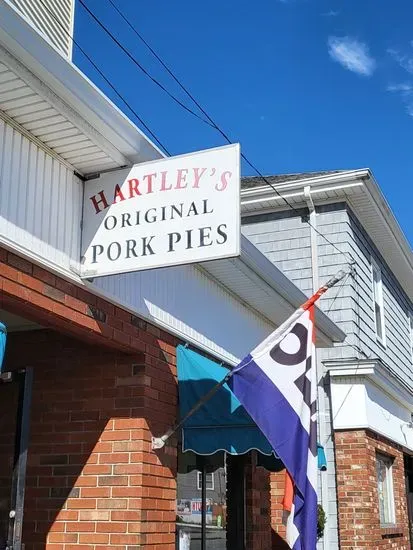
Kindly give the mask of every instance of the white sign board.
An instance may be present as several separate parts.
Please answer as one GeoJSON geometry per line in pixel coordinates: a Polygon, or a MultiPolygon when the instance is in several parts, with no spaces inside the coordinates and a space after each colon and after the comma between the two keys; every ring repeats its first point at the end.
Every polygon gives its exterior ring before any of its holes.
{"type": "Polygon", "coordinates": [[[85,183],[82,241],[82,259],[81,276],[85,278],[212,260],[240,255],[240,148],[237,144],[180,156],[135,165],[130,169],[112,172],[85,183]]]}

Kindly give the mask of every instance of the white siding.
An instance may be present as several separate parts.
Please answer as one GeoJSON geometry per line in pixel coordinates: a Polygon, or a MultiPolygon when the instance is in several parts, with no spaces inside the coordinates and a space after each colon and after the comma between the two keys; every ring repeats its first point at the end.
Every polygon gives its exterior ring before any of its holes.
{"type": "Polygon", "coordinates": [[[11,3],[15,5],[32,23],[39,31],[43,34],[66,56],[71,58],[72,52],[72,41],[70,37],[73,33],[74,0],[11,0],[11,3]]]}
{"type": "Polygon", "coordinates": [[[0,239],[5,244],[16,248],[34,257],[45,258],[51,264],[69,272],[71,263],[76,262],[80,249],[80,221],[82,198],[82,184],[68,168],[46,153],[34,143],[0,119],[0,239]]]}
{"type": "Polygon", "coordinates": [[[171,328],[183,338],[196,342],[211,353],[216,354],[231,362],[235,362],[243,357],[275,328],[239,302],[222,287],[193,265],[179,267],[153,270],[100,278],[95,280],[96,287],[107,295],[116,297],[116,301],[147,319],[167,328],[171,328]]]}

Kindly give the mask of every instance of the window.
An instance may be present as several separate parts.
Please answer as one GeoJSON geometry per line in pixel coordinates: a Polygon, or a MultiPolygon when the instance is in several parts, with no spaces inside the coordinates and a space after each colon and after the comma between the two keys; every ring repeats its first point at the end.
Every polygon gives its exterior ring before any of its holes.
{"type": "Polygon", "coordinates": [[[223,452],[206,457],[197,455],[189,451],[183,453],[178,449],[177,493],[176,512],[176,550],[198,550],[202,548],[206,550],[246,550],[246,530],[245,465],[248,459],[244,456],[230,456],[223,452]],[[207,490],[204,494],[201,488],[204,475],[207,490]]]}
{"type": "Polygon", "coordinates": [[[378,492],[380,520],[381,525],[395,524],[395,513],[393,487],[392,470],[393,458],[384,455],[378,454],[376,455],[378,492]]]}
{"type": "Polygon", "coordinates": [[[377,264],[372,259],[372,268],[373,290],[374,313],[375,319],[375,324],[376,334],[379,341],[384,345],[385,343],[385,333],[384,314],[383,293],[383,289],[381,271],[377,264]]]}
{"type": "MultiPolygon", "coordinates": [[[[207,473],[205,474],[206,480],[206,489],[209,490],[214,490],[214,474],[212,473],[207,473]]],[[[197,486],[198,490],[202,490],[202,472],[198,471],[197,474],[197,486]]]]}

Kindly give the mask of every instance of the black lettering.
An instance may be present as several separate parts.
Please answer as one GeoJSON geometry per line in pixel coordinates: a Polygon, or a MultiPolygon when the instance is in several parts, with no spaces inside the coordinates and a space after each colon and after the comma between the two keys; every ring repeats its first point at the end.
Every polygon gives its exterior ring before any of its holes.
{"type": "Polygon", "coordinates": [[[155,236],[151,236],[147,242],[148,237],[143,237],[142,242],[142,256],[146,256],[147,255],[147,251],[149,251],[149,254],[153,256],[154,252],[151,246],[151,242],[154,237],[155,236]]]}
{"type": "Polygon", "coordinates": [[[154,208],[149,208],[145,213],[145,217],[144,215],[145,220],[147,223],[151,223],[156,222],[156,209],[154,208]],[[154,212],[154,213],[149,219],[148,215],[150,212],[154,212]]]}
{"type": "Polygon", "coordinates": [[[135,219],[135,225],[140,225],[140,211],[136,211],[135,214],[136,214],[135,219]]]}
{"type": "Polygon", "coordinates": [[[131,253],[134,257],[138,257],[138,255],[135,250],[137,244],[136,240],[132,239],[127,239],[126,242],[127,249],[126,250],[126,258],[130,258],[131,257],[131,253]]]}
{"type": "Polygon", "coordinates": [[[133,225],[130,223],[130,219],[131,215],[130,213],[123,213],[122,216],[122,228],[126,226],[124,225],[127,225],[131,227],[133,225]]]}
{"type": "Polygon", "coordinates": [[[192,202],[189,208],[187,213],[187,217],[189,217],[193,212],[193,215],[198,215],[198,213],[195,202],[192,202]]]}
{"type": "Polygon", "coordinates": [[[227,229],[227,224],[222,224],[218,226],[217,231],[217,232],[220,237],[222,237],[222,240],[217,239],[217,244],[224,244],[227,240],[228,237],[226,231],[223,231],[227,229]]]}
{"type": "Polygon", "coordinates": [[[208,199],[205,199],[201,202],[203,202],[203,214],[207,214],[215,212],[214,211],[213,209],[209,210],[208,209],[208,199]]]}
{"type": "Polygon", "coordinates": [[[190,249],[193,248],[192,245],[192,230],[186,230],[187,238],[187,242],[186,249],[190,249]]]}
{"type": "Polygon", "coordinates": [[[115,228],[117,224],[117,219],[115,216],[111,215],[112,216],[107,216],[104,221],[104,226],[106,230],[111,230],[115,228]]]}
{"type": "Polygon", "coordinates": [[[162,214],[161,216],[161,220],[159,221],[165,221],[166,219],[166,206],[162,206],[161,209],[162,214]]]}
{"type": "Polygon", "coordinates": [[[119,242],[113,241],[109,246],[107,250],[107,253],[108,259],[112,261],[116,261],[120,257],[121,253],[121,246],[119,242]],[[115,250],[115,255],[111,254],[113,249],[115,250]]]}
{"type": "Polygon", "coordinates": [[[199,247],[211,246],[213,244],[210,235],[211,227],[202,227],[204,228],[199,228],[200,238],[200,243],[199,247]],[[208,240],[209,238],[209,242],[205,242],[208,240]]]}
{"type": "Polygon", "coordinates": [[[183,203],[180,203],[179,207],[181,208],[179,210],[178,207],[174,205],[171,205],[171,219],[175,219],[174,216],[174,212],[176,212],[179,217],[182,218],[183,214],[183,203]]]}
{"type": "Polygon", "coordinates": [[[93,245],[92,248],[92,263],[97,263],[97,256],[101,255],[103,253],[104,249],[102,245],[93,245]]]}
{"type": "Polygon", "coordinates": [[[178,243],[181,239],[181,237],[180,233],[174,232],[173,233],[169,233],[168,236],[169,245],[168,252],[171,252],[175,250],[174,247],[174,245],[178,243]]]}

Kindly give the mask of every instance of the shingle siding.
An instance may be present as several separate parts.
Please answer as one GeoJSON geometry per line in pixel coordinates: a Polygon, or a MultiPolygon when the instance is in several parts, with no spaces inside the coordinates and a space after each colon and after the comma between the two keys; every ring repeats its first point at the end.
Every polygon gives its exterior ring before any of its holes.
{"type": "Polygon", "coordinates": [[[306,211],[302,210],[303,217],[298,217],[295,212],[286,212],[263,214],[245,217],[242,221],[242,233],[263,253],[278,267],[307,295],[311,295],[312,285],[311,251],[310,236],[310,228],[305,221],[306,211]]]}
{"type": "Polygon", "coordinates": [[[349,218],[352,230],[355,258],[357,262],[358,277],[357,278],[359,317],[358,333],[361,345],[370,356],[380,358],[390,370],[398,376],[413,390],[413,368],[410,348],[409,311],[413,310],[412,304],[394,276],[390,268],[383,259],[361,225],[349,208],[348,210],[349,218]],[[383,293],[385,328],[385,347],[378,341],[375,330],[371,259],[372,257],[381,270],[383,293]]]}
{"type": "MultiPolygon", "coordinates": [[[[317,228],[320,234],[317,238],[318,268],[320,285],[342,269],[348,269],[348,263],[352,257],[356,262],[356,275],[351,276],[327,293],[320,301],[320,306],[347,335],[345,342],[328,349],[319,349],[318,354],[319,363],[327,359],[340,359],[378,357],[413,390],[413,369],[410,344],[409,313],[413,308],[406,295],[364,229],[347,204],[341,202],[317,207],[317,228]],[[382,271],[386,342],[385,348],[377,341],[375,330],[371,261],[372,256],[382,271]]],[[[298,213],[289,211],[260,214],[243,218],[242,232],[307,295],[312,294],[312,278],[310,226],[306,223],[308,212],[305,208],[298,213]]],[[[318,420],[325,440],[321,442],[325,448],[328,465],[327,475],[328,497],[327,533],[329,550],[338,549],[337,500],[334,449],[334,440],[332,428],[329,381],[324,380],[324,391],[325,415],[318,420]]],[[[319,549],[325,547],[319,543],[319,549]]]]}

